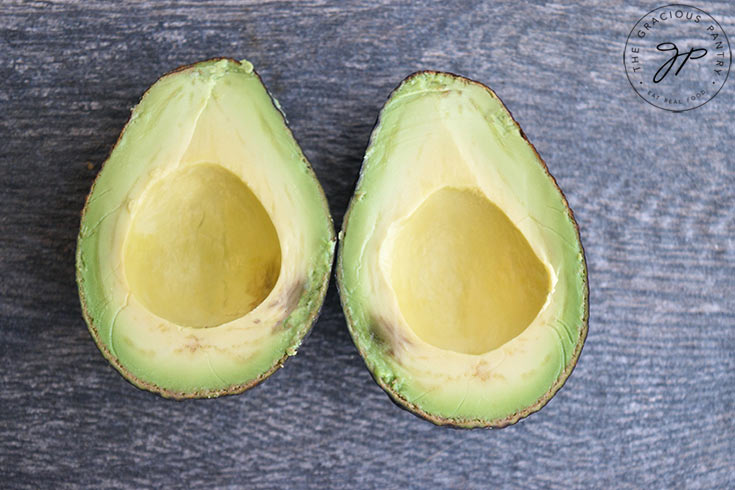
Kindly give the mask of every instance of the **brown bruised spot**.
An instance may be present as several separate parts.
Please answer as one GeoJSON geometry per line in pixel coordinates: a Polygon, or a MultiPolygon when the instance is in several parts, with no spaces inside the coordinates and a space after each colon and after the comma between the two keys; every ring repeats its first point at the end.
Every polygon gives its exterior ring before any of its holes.
{"type": "Polygon", "coordinates": [[[259,319],[254,319],[253,322],[254,324],[258,324],[262,321],[259,319]]]}
{"type": "Polygon", "coordinates": [[[289,315],[295,310],[301,297],[303,293],[304,287],[304,281],[298,281],[290,288],[288,290],[286,294],[284,294],[279,303],[289,315]]]}
{"type": "Polygon", "coordinates": [[[523,353],[526,349],[523,346],[517,345],[521,342],[515,342],[507,344],[503,347],[507,356],[512,357],[523,353]]]}
{"type": "Polygon", "coordinates": [[[248,356],[244,356],[239,354],[235,352],[231,349],[217,346],[212,346],[213,350],[220,356],[227,357],[239,363],[244,365],[249,363],[255,358],[256,354],[252,354],[248,356]]]}
{"type": "Polygon", "coordinates": [[[184,352],[182,351],[187,350],[192,354],[202,349],[209,348],[210,346],[201,343],[200,338],[195,335],[191,334],[186,337],[187,343],[176,349],[175,352],[184,352]]]}
{"type": "Polygon", "coordinates": [[[283,328],[287,328],[285,324],[286,321],[296,309],[304,292],[304,285],[305,281],[302,280],[295,282],[293,286],[287,289],[285,293],[278,297],[274,305],[277,308],[283,310],[278,320],[274,322],[273,329],[277,331],[283,328]]]}
{"type": "Polygon", "coordinates": [[[475,366],[474,373],[473,371],[473,376],[477,377],[483,381],[487,381],[489,379],[491,372],[485,360],[481,359],[475,366]]]}
{"type": "Polygon", "coordinates": [[[155,350],[149,349],[144,349],[137,345],[128,335],[123,335],[121,338],[123,342],[127,345],[132,349],[136,350],[152,358],[155,357],[156,353],[155,350]]]}
{"type": "Polygon", "coordinates": [[[395,358],[410,347],[413,343],[405,334],[402,330],[386,320],[382,315],[373,316],[370,329],[373,337],[378,345],[382,347],[387,353],[395,358]]]}
{"type": "Polygon", "coordinates": [[[476,377],[483,381],[487,381],[491,379],[500,380],[505,380],[505,376],[499,373],[493,371],[488,365],[486,359],[481,359],[475,366],[472,376],[476,377]]]}

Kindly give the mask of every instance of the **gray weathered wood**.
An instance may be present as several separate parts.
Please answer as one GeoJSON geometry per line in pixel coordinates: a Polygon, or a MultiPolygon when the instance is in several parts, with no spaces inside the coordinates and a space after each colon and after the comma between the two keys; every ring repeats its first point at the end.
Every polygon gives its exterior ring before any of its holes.
{"type": "MultiPolygon", "coordinates": [[[[647,106],[630,88],[623,69],[622,50],[630,27],[656,2],[496,2],[321,2],[5,2],[0,7],[0,486],[5,487],[247,487],[485,488],[492,486],[535,488],[691,487],[735,488],[735,142],[733,80],[713,101],[694,111],[678,115],[647,106]],[[80,209],[93,179],[138,97],[159,75],[179,65],[219,55],[250,58],[284,108],[325,189],[338,227],[351,193],[372,124],[390,89],[416,69],[450,70],[487,83],[501,96],[555,174],[578,218],[589,261],[591,293],[590,334],[578,366],[563,390],[540,413],[501,431],[459,431],[437,428],[393,406],[371,379],[348,336],[335,288],[331,286],[322,316],[298,355],[263,385],[243,395],[214,400],[171,402],[132,387],[106,363],[92,342],[81,317],[74,280],[74,250],[80,209]]],[[[697,2],[735,36],[735,7],[726,0],[697,2]]]]}

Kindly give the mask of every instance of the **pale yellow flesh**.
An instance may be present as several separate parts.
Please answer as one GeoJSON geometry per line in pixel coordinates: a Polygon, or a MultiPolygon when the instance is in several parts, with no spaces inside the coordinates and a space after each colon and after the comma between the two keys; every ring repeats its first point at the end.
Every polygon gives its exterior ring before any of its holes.
{"type": "Polygon", "coordinates": [[[258,199],[244,183],[230,171],[216,164],[205,163],[182,168],[149,186],[142,198],[128,232],[124,254],[125,271],[132,294],[153,313],[178,325],[193,327],[213,327],[245,315],[262,302],[273,288],[278,277],[281,263],[281,249],[273,223],[258,199]]]}
{"type": "Polygon", "coordinates": [[[524,237],[503,212],[477,189],[445,187],[431,194],[405,222],[397,235],[393,252],[392,283],[403,315],[409,327],[424,341],[439,348],[467,354],[481,354],[500,346],[520,334],[532,321],[543,305],[550,289],[549,274],[524,237]]]}

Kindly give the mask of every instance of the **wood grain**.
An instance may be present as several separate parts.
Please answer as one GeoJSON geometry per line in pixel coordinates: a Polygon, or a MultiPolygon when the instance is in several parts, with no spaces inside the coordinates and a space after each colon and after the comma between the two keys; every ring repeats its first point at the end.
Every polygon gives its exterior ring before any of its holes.
{"type": "MultiPolygon", "coordinates": [[[[734,94],[731,80],[714,100],[696,110],[676,115],[647,105],[630,89],[621,61],[626,35],[638,18],[656,5],[649,2],[585,1],[572,5],[549,2],[274,2],[5,2],[0,7],[0,380],[0,486],[14,488],[105,487],[388,488],[735,488],[735,158],[734,94]],[[241,396],[175,403],[133,388],[104,361],[92,342],[81,317],[74,280],[74,243],[85,194],[138,97],[158,76],[176,66],[215,56],[251,59],[283,107],[326,192],[337,225],[341,222],[376,113],[395,84],[417,69],[449,70],[487,83],[503,98],[558,180],[578,218],[590,269],[591,308],[589,337],[578,366],[561,392],[540,413],[500,431],[458,431],[435,427],[395,407],[371,379],[348,336],[335,289],[331,286],[322,316],[297,356],[263,385],[241,396]]],[[[735,36],[735,6],[724,1],[697,2],[735,36]]]]}

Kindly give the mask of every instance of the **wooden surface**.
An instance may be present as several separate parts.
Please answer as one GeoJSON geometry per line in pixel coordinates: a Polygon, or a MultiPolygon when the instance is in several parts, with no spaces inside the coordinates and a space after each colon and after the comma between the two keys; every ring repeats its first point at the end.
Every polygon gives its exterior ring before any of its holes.
{"type": "MultiPolygon", "coordinates": [[[[586,1],[579,4],[507,1],[490,4],[434,2],[267,2],[4,2],[0,6],[0,456],[0,487],[120,487],[467,488],[735,488],[735,140],[733,79],[708,105],[677,115],[645,104],[628,85],[621,58],[629,28],[656,2],[586,1]],[[81,317],[74,278],[75,239],[85,194],[139,96],[159,75],[180,65],[219,55],[250,59],[283,107],[324,188],[339,228],[377,112],[394,85],[415,69],[451,70],[489,84],[505,101],[558,180],[578,218],[588,259],[591,299],[589,336],[576,370],[549,406],[513,427],[491,431],[460,431],[435,427],[394,406],[372,380],[349,337],[333,283],[321,317],[298,354],[267,382],[240,396],[174,403],[134,388],[107,364],[95,347],[81,317]]],[[[695,3],[712,14],[735,38],[735,6],[726,1],[695,3]]]]}

